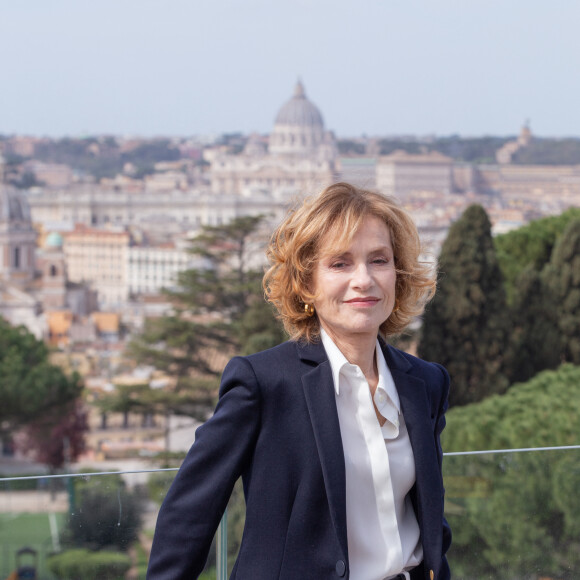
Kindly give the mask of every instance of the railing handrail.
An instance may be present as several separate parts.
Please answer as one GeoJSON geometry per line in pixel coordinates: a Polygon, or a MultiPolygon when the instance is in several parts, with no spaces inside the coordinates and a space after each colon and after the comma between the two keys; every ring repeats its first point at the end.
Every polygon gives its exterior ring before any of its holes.
{"type": "MultiPolygon", "coordinates": [[[[87,478],[95,476],[117,475],[164,472],[177,471],[178,467],[172,468],[152,468],[137,470],[115,471],[92,472],[53,474],[42,474],[30,476],[4,477],[0,477],[0,482],[18,481],[40,479],[53,479],[75,477],[82,477],[87,478]]],[[[443,456],[464,456],[490,454],[499,454],[542,451],[551,451],[574,450],[580,449],[580,445],[572,445],[568,446],[535,447],[523,448],[516,448],[485,450],[450,452],[445,452],[443,456]]]]}
{"type": "Polygon", "coordinates": [[[554,451],[567,450],[580,449],[580,445],[571,445],[569,446],[537,447],[523,448],[514,448],[490,450],[471,451],[455,452],[448,452],[444,453],[444,456],[480,455],[485,454],[498,454],[513,453],[539,451],[554,451]]]}
{"type": "Polygon", "coordinates": [[[59,479],[73,477],[89,478],[94,476],[117,475],[164,472],[174,471],[178,471],[178,467],[173,468],[153,468],[138,470],[114,471],[92,472],[67,473],[59,474],[41,474],[30,476],[0,477],[0,483],[6,481],[17,481],[39,479],[59,479]]]}

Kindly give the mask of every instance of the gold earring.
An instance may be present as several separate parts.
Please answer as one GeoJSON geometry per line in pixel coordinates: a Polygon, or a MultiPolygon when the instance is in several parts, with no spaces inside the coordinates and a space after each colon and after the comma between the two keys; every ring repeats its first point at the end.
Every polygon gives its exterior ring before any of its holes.
{"type": "Polygon", "coordinates": [[[398,299],[395,299],[395,305],[392,311],[392,314],[397,312],[400,308],[400,303],[398,299]]]}
{"type": "Polygon", "coordinates": [[[315,311],[314,306],[311,304],[304,303],[304,310],[308,317],[312,317],[314,315],[315,311]]]}

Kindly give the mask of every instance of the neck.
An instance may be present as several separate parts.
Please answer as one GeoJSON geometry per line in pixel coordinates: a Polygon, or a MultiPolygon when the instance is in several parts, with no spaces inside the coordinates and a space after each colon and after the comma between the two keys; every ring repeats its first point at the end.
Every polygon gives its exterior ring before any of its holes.
{"type": "Polygon", "coordinates": [[[325,329],[327,333],[348,361],[350,363],[358,366],[361,370],[370,385],[375,384],[378,377],[378,370],[376,362],[375,350],[377,335],[357,334],[344,337],[337,336],[327,329],[325,329]]]}

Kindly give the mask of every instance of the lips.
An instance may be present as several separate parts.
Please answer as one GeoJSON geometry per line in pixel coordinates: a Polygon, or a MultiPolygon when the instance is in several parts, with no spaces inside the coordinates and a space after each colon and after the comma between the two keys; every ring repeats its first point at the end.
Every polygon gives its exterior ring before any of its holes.
{"type": "Polygon", "coordinates": [[[353,304],[358,305],[356,304],[365,305],[372,305],[377,303],[380,299],[376,297],[359,297],[348,300],[344,302],[348,304],[353,304]]]}

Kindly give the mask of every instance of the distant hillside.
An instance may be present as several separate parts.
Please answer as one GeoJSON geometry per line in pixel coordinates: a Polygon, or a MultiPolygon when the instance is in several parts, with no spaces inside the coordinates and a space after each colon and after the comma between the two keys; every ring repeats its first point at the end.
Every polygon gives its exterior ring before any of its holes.
{"type": "Polygon", "coordinates": [[[515,153],[512,159],[512,163],[526,165],[575,165],[580,164],[580,139],[576,138],[558,139],[534,138],[527,146],[522,148],[515,153]]]}

